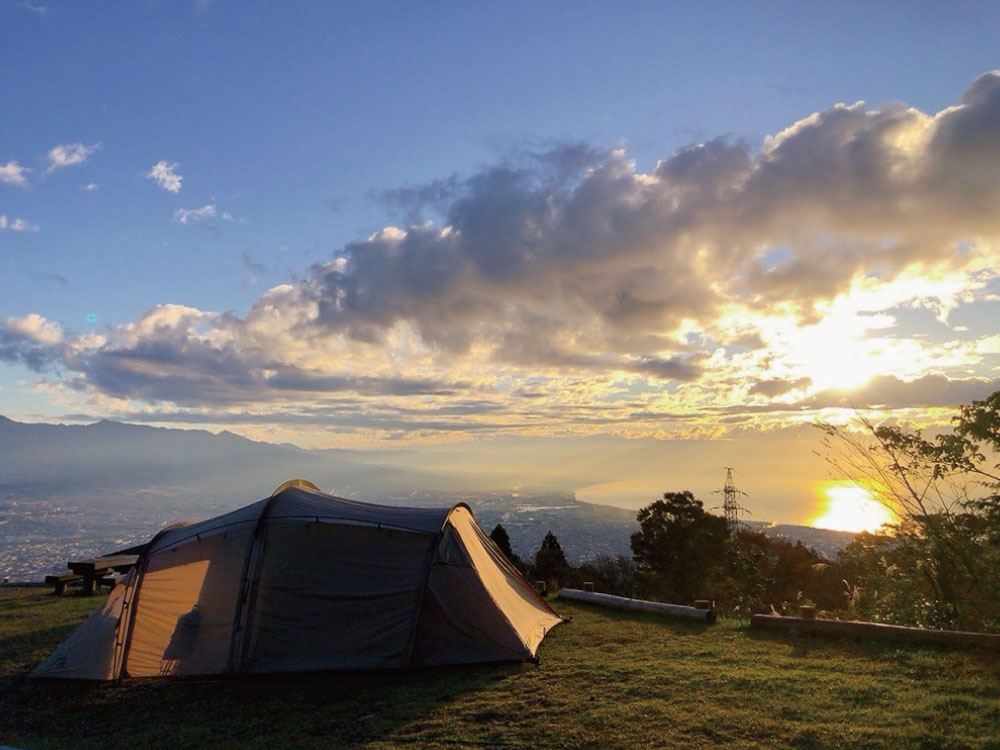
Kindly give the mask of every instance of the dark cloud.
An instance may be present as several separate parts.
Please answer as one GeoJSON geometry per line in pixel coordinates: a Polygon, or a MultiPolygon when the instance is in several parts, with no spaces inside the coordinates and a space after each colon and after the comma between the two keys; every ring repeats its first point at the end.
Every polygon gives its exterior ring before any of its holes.
{"type": "Polygon", "coordinates": [[[282,367],[275,376],[268,378],[267,385],[270,389],[306,391],[316,393],[325,393],[343,391],[372,395],[395,395],[402,396],[425,395],[452,395],[472,387],[466,382],[447,383],[432,379],[425,379],[398,377],[334,376],[313,373],[296,368],[282,367]]]}
{"type": "Polygon", "coordinates": [[[793,380],[788,380],[777,378],[770,379],[759,381],[752,386],[749,391],[749,395],[761,395],[771,398],[782,395],[790,391],[806,388],[812,383],[811,379],[807,378],[801,378],[793,380]]]}
{"type": "Polygon", "coordinates": [[[629,365],[627,369],[634,372],[651,376],[658,379],[688,382],[698,379],[702,373],[702,369],[697,363],[700,357],[684,357],[677,356],[669,358],[647,357],[629,365]]]}
{"type": "Polygon", "coordinates": [[[61,330],[46,321],[37,315],[29,315],[23,318],[6,318],[0,322],[0,361],[12,363],[20,363],[37,372],[41,372],[57,366],[61,361],[63,349],[61,330]]]}
{"type": "Polygon", "coordinates": [[[58,349],[13,335],[0,329],[0,361],[11,363],[20,363],[37,372],[41,372],[47,369],[59,360],[60,353],[58,349]]]}
{"type": "Polygon", "coordinates": [[[849,390],[828,389],[795,402],[789,403],[778,402],[758,405],[722,405],[705,407],[704,413],[759,415],[790,413],[806,413],[825,408],[864,409],[883,409],[887,410],[930,407],[953,408],[977,400],[981,400],[1000,389],[1000,379],[977,378],[952,378],[939,374],[930,374],[911,381],[906,381],[894,376],[877,376],[863,386],[849,390]]]}
{"type": "Polygon", "coordinates": [[[401,218],[409,224],[418,224],[422,222],[428,211],[432,211],[437,215],[443,214],[460,191],[462,183],[457,174],[450,177],[436,180],[421,185],[383,190],[372,193],[371,197],[386,208],[395,216],[401,218]]]}
{"type": "Polygon", "coordinates": [[[268,274],[272,269],[267,266],[267,265],[257,262],[250,251],[244,250],[241,254],[241,259],[243,264],[254,276],[268,274]]]}
{"type": "Polygon", "coordinates": [[[1000,379],[966,378],[952,379],[940,374],[930,374],[911,381],[905,381],[893,376],[877,376],[860,388],[847,392],[832,390],[824,391],[805,400],[802,405],[812,408],[834,407],[865,408],[954,407],[976,400],[981,400],[1000,389],[1000,379]]]}
{"type": "Polygon", "coordinates": [[[264,367],[237,354],[231,347],[189,346],[173,348],[160,341],[152,345],[145,343],[126,352],[107,352],[88,358],[76,371],[80,374],[69,383],[80,389],[96,388],[107,395],[189,406],[204,404],[234,404],[275,401],[292,401],[307,395],[316,398],[335,393],[353,393],[368,396],[452,396],[468,388],[468,383],[439,381],[425,378],[326,375],[283,365],[264,367]]]}
{"type": "Polygon", "coordinates": [[[64,290],[69,289],[71,285],[68,279],[60,273],[39,273],[29,272],[29,277],[41,283],[47,288],[52,289],[64,290]]]}

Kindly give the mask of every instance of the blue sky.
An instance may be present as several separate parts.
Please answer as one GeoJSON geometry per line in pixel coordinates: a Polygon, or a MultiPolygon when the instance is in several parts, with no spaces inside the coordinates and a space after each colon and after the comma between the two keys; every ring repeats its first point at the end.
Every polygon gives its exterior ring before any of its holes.
{"type": "Polygon", "coordinates": [[[114,418],[237,429],[253,436],[325,445],[483,441],[495,437],[551,440],[559,434],[653,439],[716,438],[719,422],[744,431],[787,428],[789,411],[829,417],[836,389],[925,422],[997,383],[997,252],[988,212],[927,186],[978,184],[975,167],[996,157],[993,85],[1000,7],[992,3],[479,3],[45,2],[0,3],[0,217],[0,413],[21,419],[114,418]],[[885,210],[850,149],[885,137],[906,169],[923,170],[885,210]],[[505,210],[546,200],[577,222],[550,228],[546,248],[508,254],[505,210]],[[658,214],[666,199],[692,217],[715,206],[735,239],[729,248],[707,219],[682,231],[658,214]],[[926,199],[953,233],[940,237],[891,211],[926,199]],[[699,191],[737,185],[771,170],[768,182],[743,203],[699,191]],[[780,216],[773,231],[735,214],[754,205],[780,216]],[[700,247],[712,248],[713,268],[673,272],[700,247]],[[960,148],[935,146],[957,131],[978,149],[966,166],[960,148]],[[542,402],[576,415],[565,424],[536,410],[542,402]],[[793,227],[788,222],[832,206],[841,213],[793,227]],[[796,169],[812,203],[792,207],[796,169]],[[470,269],[450,287],[439,278],[466,260],[470,269]],[[854,164],[823,186],[816,169],[854,164]],[[180,183],[159,183],[148,175],[160,162],[180,183]],[[668,264],[658,249],[688,242],[668,264]],[[357,298],[350,313],[327,302],[357,298]],[[872,201],[839,206],[869,189],[872,201]],[[575,251],[583,260],[569,272],[564,259],[575,251]],[[453,248],[457,234],[480,243],[453,248]],[[642,202],[630,225],[615,224],[642,202]],[[401,204],[419,193],[435,201],[401,204]],[[650,198],[653,181],[670,187],[650,198]],[[933,161],[947,156],[956,174],[933,161]]]}
{"type": "Polygon", "coordinates": [[[899,3],[770,4],[558,3],[548,4],[278,3],[46,3],[44,14],[17,2],[4,2],[0,62],[6,104],[0,128],[0,162],[14,160],[37,171],[47,150],[62,143],[102,144],[85,164],[33,180],[29,189],[3,188],[2,209],[42,227],[32,237],[3,235],[4,313],[17,314],[43,306],[46,316],[84,327],[88,310],[110,324],[130,319],[155,302],[170,301],[212,309],[245,308],[258,291],[244,284],[243,251],[275,271],[259,275],[258,284],[273,283],[347,242],[367,235],[390,218],[371,193],[470,171],[520,144],[577,139],[604,147],[622,144],[645,167],[685,144],[728,133],[755,142],[804,115],[838,102],[901,100],[929,112],[949,104],[971,79],[996,65],[996,41],[987,29],[1000,27],[1000,7],[899,3]],[[197,208],[213,202],[248,224],[221,227],[218,236],[176,225],[172,213],[179,208],[197,208]],[[159,160],[179,163],[184,179],[181,194],[164,193],[140,176],[159,160]],[[65,288],[50,278],[55,273],[71,283],[65,288]],[[88,194],[79,188],[93,181],[99,188],[88,194]]]}

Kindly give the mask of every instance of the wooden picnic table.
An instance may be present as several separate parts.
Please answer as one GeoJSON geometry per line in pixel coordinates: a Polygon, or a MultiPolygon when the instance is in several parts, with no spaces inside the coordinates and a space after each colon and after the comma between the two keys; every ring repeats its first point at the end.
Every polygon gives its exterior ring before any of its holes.
{"type": "Polygon", "coordinates": [[[67,566],[72,573],[82,577],[82,592],[89,595],[94,592],[97,580],[114,572],[123,573],[131,569],[140,557],[136,554],[115,554],[107,556],[67,562],[67,566]]]}
{"type": "Polygon", "coordinates": [[[84,594],[93,594],[96,584],[114,586],[111,577],[114,573],[126,573],[134,566],[148,545],[149,542],[91,558],[69,561],[67,566],[71,572],[59,575],[50,575],[45,577],[45,583],[54,586],[54,594],[62,594],[67,585],[81,582],[84,594]]]}

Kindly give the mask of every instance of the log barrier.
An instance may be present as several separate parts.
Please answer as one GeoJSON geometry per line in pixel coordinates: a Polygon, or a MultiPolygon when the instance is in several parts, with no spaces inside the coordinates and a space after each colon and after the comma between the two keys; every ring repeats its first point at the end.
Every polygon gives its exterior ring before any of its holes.
{"type": "Polygon", "coordinates": [[[713,609],[704,609],[681,605],[662,603],[591,592],[575,589],[561,589],[558,595],[560,599],[564,599],[620,609],[656,613],[698,620],[708,623],[715,623],[716,615],[713,609]]]}
{"type": "Polygon", "coordinates": [[[872,638],[956,646],[973,646],[1000,651],[1000,634],[939,630],[857,621],[848,621],[756,614],[752,614],[750,621],[751,628],[778,630],[795,630],[799,634],[861,638],[872,638]]]}

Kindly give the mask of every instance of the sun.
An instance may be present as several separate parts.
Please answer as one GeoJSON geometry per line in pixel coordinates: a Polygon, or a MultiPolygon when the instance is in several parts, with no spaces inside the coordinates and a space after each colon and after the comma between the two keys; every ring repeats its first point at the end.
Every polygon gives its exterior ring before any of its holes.
{"type": "Polygon", "coordinates": [[[825,511],[811,522],[814,527],[853,532],[875,532],[885,525],[895,522],[894,514],[887,508],[876,500],[868,490],[849,482],[829,482],[820,486],[821,493],[824,497],[825,511]]]}

